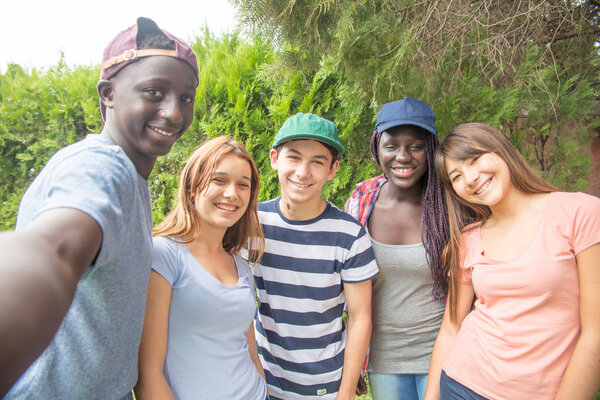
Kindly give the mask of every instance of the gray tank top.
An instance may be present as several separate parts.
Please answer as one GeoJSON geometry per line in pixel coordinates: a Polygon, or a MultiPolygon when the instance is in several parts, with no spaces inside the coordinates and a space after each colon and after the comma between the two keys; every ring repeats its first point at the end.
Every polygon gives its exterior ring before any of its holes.
{"type": "Polygon", "coordinates": [[[427,374],[434,342],[441,324],[445,306],[444,302],[432,300],[432,279],[430,269],[427,263],[425,248],[422,243],[407,245],[389,245],[378,242],[369,235],[380,272],[373,282],[373,329],[371,339],[370,358],[368,372],[395,374],[427,374]]]}

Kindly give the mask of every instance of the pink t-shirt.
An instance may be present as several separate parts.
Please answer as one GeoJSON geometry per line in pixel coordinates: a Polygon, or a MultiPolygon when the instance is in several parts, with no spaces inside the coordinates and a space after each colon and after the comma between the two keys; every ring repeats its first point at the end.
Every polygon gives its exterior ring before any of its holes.
{"type": "Polygon", "coordinates": [[[554,192],[549,195],[542,216],[540,225],[526,249],[510,262],[494,261],[482,255],[483,249],[479,228],[464,233],[462,237],[465,254],[462,277],[463,283],[472,284],[477,298],[474,309],[465,319],[443,365],[447,375],[483,396],[493,399],[554,399],[580,333],[579,294],[578,274],[575,255],[600,241],[600,199],[583,193],[554,192]]]}

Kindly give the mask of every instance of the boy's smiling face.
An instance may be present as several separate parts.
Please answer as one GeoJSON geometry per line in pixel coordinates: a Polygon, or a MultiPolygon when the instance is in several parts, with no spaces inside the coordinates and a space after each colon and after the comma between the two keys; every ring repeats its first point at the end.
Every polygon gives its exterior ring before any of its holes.
{"type": "Polygon", "coordinates": [[[332,154],[323,144],[316,140],[308,139],[285,141],[278,154],[274,148],[270,150],[271,165],[278,173],[282,195],[285,200],[297,206],[310,205],[321,200],[321,190],[325,183],[333,178],[339,165],[337,160],[332,164],[332,154]]]}
{"type": "Polygon", "coordinates": [[[157,157],[168,153],[175,142],[189,127],[192,123],[197,80],[195,73],[189,65],[178,59],[166,56],[153,56],[143,58],[122,69],[111,81],[101,81],[98,86],[100,97],[107,109],[107,114],[105,131],[110,138],[123,149],[134,164],[141,176],[148,178],[157,157]]]}

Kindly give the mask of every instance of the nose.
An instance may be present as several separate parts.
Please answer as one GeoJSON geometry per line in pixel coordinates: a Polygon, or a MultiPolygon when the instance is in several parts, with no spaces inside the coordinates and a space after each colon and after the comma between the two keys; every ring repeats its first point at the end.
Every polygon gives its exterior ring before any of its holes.
{"type": "Polygon", "coordinates": [[[403,146],[399,146],[397,151],[396,154],[395,159],[402,162],[407,162],[411,160],[411,155],[407,148],[403,146]]]}
{"type": "Polygon", "coordinates": [[[465,182],[469,185],[473,185],[477,183],[479,178],[479,174],[478,171],[473,168],[468,168],[468,167],[464,169],[463,173],[465,177],[465,182]]]}
{"type": "Polygon", "coordinates": [[[161,104],[161,108],[159,113],[160,117],[169,121],[175,125],[180,125],[183,120],[182,105],[177,96],[167,96],[161,104]]]}
{"type": "Polygon", "coordinates": [[[309,162],[300,162],[295,171],[296,176],[300,177],[300,178],[309,176],[310,174],[310,167],[309,162]]]}
{"type": "Polygon", "coordinates": [[[227,185],[223,194],[225,198],[232,199],[236,199],[237,197],[237,187],[234,183],[227,185]]]}

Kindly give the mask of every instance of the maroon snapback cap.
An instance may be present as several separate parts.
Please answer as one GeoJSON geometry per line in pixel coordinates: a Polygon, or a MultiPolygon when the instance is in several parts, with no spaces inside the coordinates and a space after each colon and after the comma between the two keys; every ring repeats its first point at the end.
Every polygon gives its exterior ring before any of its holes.
{"type": "MultiPolygon", "coordinates": [[[[196,56],[194,52],[188,44],[184,41],[162,29],[152,20],[148,18],[139,17],[136,23],[118,34],[106,47],[103,53],[103,59],[100,69],[100,80],[106,80],[111,78],[117,74],[121,69],[143,57],[152,56],[169,56],[178,58],[191,66],[198,77],[198,66],[196,56]],[[171,42],[169,47],[173,48],[172,50],[159,48],[138,48],[144,39],[152,36],[163,36],[166,40],[171,42]]],[[[103,120],[106,118],[106,108],[100,101],[100,109],[103,120]]]]}

